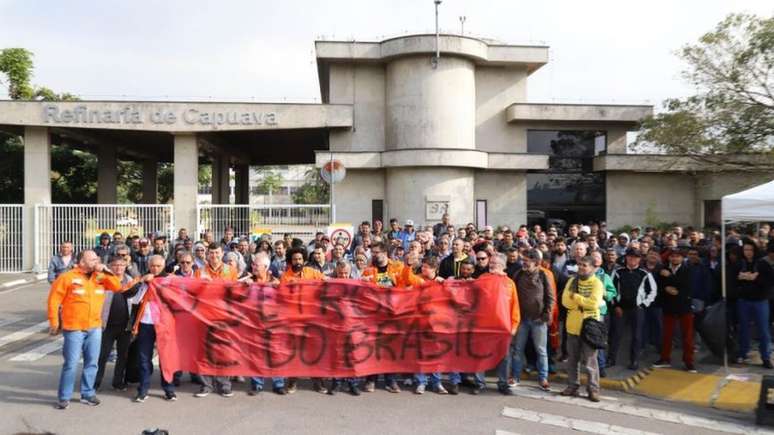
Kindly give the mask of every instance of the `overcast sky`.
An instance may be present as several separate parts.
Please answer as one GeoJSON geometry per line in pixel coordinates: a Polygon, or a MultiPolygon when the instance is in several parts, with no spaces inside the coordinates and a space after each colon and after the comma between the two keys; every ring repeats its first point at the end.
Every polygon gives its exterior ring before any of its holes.
{"type": "MultiPolygon", "coordinates": [[[[319,90],[314,59],[315,38],[373,40],[408,33],[430,32],[434,29],[433,0],[346,1],[254,0],[187,1],[75,1],[0,0],[0,48],[24,47],[35,53],[34,83],[80,95],[83,99],[192,99],[319,102],[319,90]]],[[[466,15],[465,34],[493,38],[512,44],[549,44],[551,61],[529,78],[528,99],[532,102],[658,103],[666,98],[691,93],[691,88],[678,75],[683,66],[674,53],[683,44],[694,41],[730,12],[750,12],[768,16],[774,9],[770,0],[712,0],[590,1],[444,0],[439,13],[442,32],[460,32],[459,16],[466,15]]]]}

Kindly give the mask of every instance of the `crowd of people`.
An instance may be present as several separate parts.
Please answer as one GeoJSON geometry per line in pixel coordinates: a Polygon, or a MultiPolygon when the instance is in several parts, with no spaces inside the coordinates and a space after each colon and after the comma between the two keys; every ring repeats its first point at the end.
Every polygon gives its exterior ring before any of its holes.
{"type": "MultiPolygon", "coordinates": [[[[57,408],[66,409],[72,397],[78,362],[84,357],[80,402],[98,406],[96,392],[101,386],[108,360],[116,347],[111,386],[125,392],[132,381],[138,384],[134,402],[145,402],[150,388],[155,340],[154,317],[147,296],[148,285],[154,278],[170,274],[207,280],[219,279],[276,285],[297,280],[358,279],[384,287],[412,287],[428,281],[474,280],[484,275],[497,275],[504,281],[502,297],[511,305],[512,336],[508,354],[496,368],[498,392],[511,395],[525,372],[536,371],[540,389],[550,390],[549,377],[558,362],[567,362],[568,384],[561,395],[580,396],[580,369],[588,373],[587,398],[599,402],[599,378],[606,376],[606,369],[619,364],[621,342],[628,336],[627,369],[638,371],[645,348],[652,345],[660,356],[653,367],[670,367],[676,324],[681,332],[683,369],[696,372],[694,323],[701,320],[706,309],[721,299],[721,246],[727,244],[726,280],[729,327],[738,336],[737,364],[750,363],[751,323],[755,325],[763,368],[771,369],[770,301],[774,300],[774,230],[766,223],[748,235],[731,228],[725,241],[718,233],[677,226],[667,229],[632,227],[628,232],[611,233],[603,221],[560,228],[489,226],[453,225],[446,214],[440,223],[420,229],[410,220],[391,219],[386,229],[380,221],[362,222],[352,240],[332,240],[323,232],[307,243],[288,234],[280,240],[237,234],[228,226],[219,242],[209,230],[196,242],[183,228],[172,241],[162,233],[146,238],[103,233],[96,248],[75,254],[71,243],[65,242],[49,264],[50,295],[47,307],[51,334],[64,333],[64,361],[59,384],[57,408]]],[[[445,386],[442,373],[386,374],[357,378],[312,380],[313,390],[331,395],[345,388],[353,395],[374,391],[381,377],[388,392],[398,393],[409,385],[415,393],[459,394],[461,386],[468,386],[472,395],[486,391],[484,373],[448,373],[445,386]]],[[[192,382],[199,383],[198,398],[215,392],[231,398],[233,382],[249,382],[248,394],[255,395],[264,389],[264,379],[190,374],[192,382]]],[[[272,378],[272,391],[284,395],[297,391],[297,378],[272,378]]],[[[182,383],[182,373],[176,373],[173,379],[161,379],[165,400],[176,400],[175,387],[182,383]]]]}

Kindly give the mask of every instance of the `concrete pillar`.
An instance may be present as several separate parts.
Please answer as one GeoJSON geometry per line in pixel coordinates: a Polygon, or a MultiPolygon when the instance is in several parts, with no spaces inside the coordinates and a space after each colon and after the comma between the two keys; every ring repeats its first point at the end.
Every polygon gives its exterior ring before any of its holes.
{"type": "MultiPolygon", "coordinates": [[[[174,134],[174,184],[173,195],[175,229],[186,228],[192,234],[198,232],[197,225],[198,171],[198,146],[195,134],[174,134]]],[[[199,233],[193,237],[199,238],[199,233]]]]}
{"type": "Polygon", "coordinates": [[[475,149],[476,105],[475,66],[473,60],[448,56],[441,59],[437,69],[433,69],[427,56],[412,56],[394,59],[386,66],[386,146],[388,150],[399,149],[434,148],[475,149]]]}
{"type": "Polygon", "coordinates": [[[97,150],[98,168],[97,193],[97,204],[117,204],[117,194],[118,164],[116,147],[112,145],[101,144],[97,150]]]}
{"type": "Polygon", "coordinates": [[[229,204],[230,187],[229,184],[229,158],[225,155],[217,155],[212,160],[212,204],[229,204]]]}
{"type": "Polygon", "coordinates": [[[51,204],[51,180],[50,176],[51,168],[51,142],[48,128],[42,127],[25,127],[24,134],[24,200],[25,204],[24,213],[23,265],[24,270],[42,271],[47,265],[36,264],[35,253],[35,228],[34,210],[36,204],[51,204]]]}
{"type": "Polygon", "coordinates": [[[387,216],[396,218],[403,222],[407,219],[412,219],[416,226],[429,224],[437,222],[427,218],[427,203],[447,202],[452,223],[459,225],[474,221],[474,208],[475,174],[473,169],[446,167],[408,167],[406,168],[387,168],[385,179],[385,190],[387,202],[387,216]]]}
{"type": "Polygon", "coordinates": [[[250,184],[250,166],[246,164],[238,164],[235,168],[235,204],[242,204],[247,205],[249,204],[250,184]]]}
{"type": "Polygon", "coordinates": [[[142,200],[144,204],[156,204],[157,200],[157,186],[158,174],[157,161],[149,159],[143,161],[143,191],[142,200]]]}

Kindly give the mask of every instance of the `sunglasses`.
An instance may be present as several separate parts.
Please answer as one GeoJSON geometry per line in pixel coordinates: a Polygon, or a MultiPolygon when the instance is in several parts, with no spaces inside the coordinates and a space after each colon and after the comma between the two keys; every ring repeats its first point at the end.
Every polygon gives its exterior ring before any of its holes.
{"type": "Polygon", "coordinates": [[[486,260],[489,258],[487,257],[477,257],[477,260],[481,261],[486,260]]]}
{"type": "Polygon", "coordinates": [[[190,261],[180,261],[179,264],[192,264],[192,262],[190,261]]]}

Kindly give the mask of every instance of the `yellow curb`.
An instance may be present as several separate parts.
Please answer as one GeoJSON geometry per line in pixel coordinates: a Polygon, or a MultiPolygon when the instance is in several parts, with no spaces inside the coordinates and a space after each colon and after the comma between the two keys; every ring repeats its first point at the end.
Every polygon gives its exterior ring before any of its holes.
{"type": "Polygon", "coordinates": [[[648,396],[670,400],[688,402],[697,405],[707,407],[711,406],[711,398],[721,377],[711,375],[688,373],[682,370],[664,369],[655,369],[636,386],[636,391],[648,396]]]}
{"type": "Polygon", "coordinates": [[[719,394],[713,404],[714,408],[739,412],[754,412],[757,407],[761,387],[760,383],[736,381],[730,381],[720,390],[719,394]]]}

